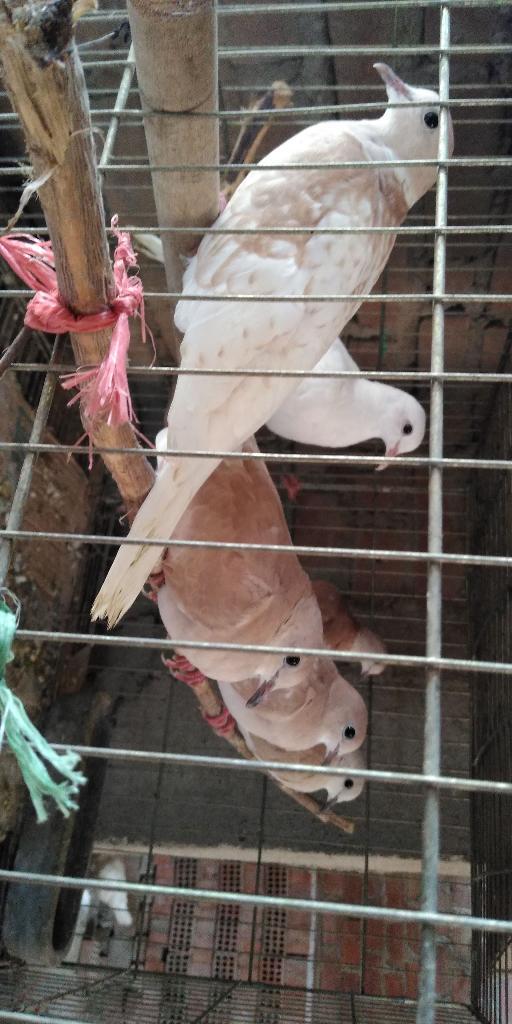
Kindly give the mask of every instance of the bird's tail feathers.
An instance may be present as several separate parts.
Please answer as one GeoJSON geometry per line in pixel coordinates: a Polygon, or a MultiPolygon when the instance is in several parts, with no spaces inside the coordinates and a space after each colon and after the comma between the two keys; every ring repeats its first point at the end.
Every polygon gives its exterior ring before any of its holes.
{"type": "MultiPolygon", "coordinates": [[[[351,649],[355,653],[361,653],[366,652],[374,654],[386,654],[386,647],[382,640],[372,631],[365,627],[361,627],[355,638],[351,649]]],[[[361,670],[364,676],[373,675],[378,675],[382,673],[387,666],[383,663],[363,658],[361,661],[361,670]]]]}
{"type": "MultiPolygon", "coordinates": [[[[160,473],[135,518],[128,537],[145,539],[170,538],[174,532],[178,523],[194,496],[219,463],[218,459],[200,458],[169,458],[165,469],[160,473]]],[[[110,629],[116,624],[132,605],[164,550],[164,546],[141,544],[122,544],[92,608],[92,619],[107,617],[110,629]]]]}

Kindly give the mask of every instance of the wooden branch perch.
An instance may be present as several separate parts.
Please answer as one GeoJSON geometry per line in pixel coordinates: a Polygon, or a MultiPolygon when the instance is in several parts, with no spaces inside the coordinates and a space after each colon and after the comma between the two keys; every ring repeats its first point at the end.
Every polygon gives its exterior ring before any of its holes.
{"type": "MultiPolygon", "coordinates": [[[[53,248],[60,297],[75,314],[89,314],[105,308],[114,297],[114,286],[104,224],[104,211],[97,171],[88,99],[81,63],[73,39],[71,0],[37,0],[24,4],[17,0],[0,0],[0,55],[6,87],[13,107],[20,117],[35,179],[51,170],[51,175],[39,192],[53,248]]],[[[107,453],[102,457],[116,482],[129,513],[135,512],[153,484],[153,472],[141,450],[140,456],[107,453]]],[[[108,349],[111,333],[110,328],[99,333],[70,335],[77,365],[99,365],[108,349]]],[[[130,424],[115,428],[100,422],[92,431],[94,444],[110,447],[137,447],[137,438],[130,424]]]]}
{"type": "MultiPolygon", "coordinates": [[[[144,127],[151,166],[188,165],[217,165],[219,161],[218,125],[215,117],[197,117],[199,113],[213,113],[217,108],[217,47],[215,0],[190,0],[185,4],[180,0],[129,0],[128,6],[142,107],[146,112],[144,127]]],[[[209,226],[219,214],[219,171],[185,171],[153,171],[152,178],[159,228],[196,226],[202,228],[209,226]]],[[[168,290],[180,292],[185,259],[193,254],[201,239],[201,231],[174,235],[163,231],[162,240],[168,290]]],[[[179,362],[179,336],[175,329],[175,356],[179,362]]]]}
{"type": "MultiPolygon", "coordinates": [[[[352,834],[354,830],[354,823],[330,810],[322,811],[316,800],[308,795],[299,793],[290,789],[271,775],[271,780],[288,796],[319,819],[322,823],[332,825],[345,833],[352,834]]],[[[198,685],[194,685],[193,690],[202,712],[208,717],[219,716],[224,709],[224,704],[214,684],[205,677],[203,682],[198,685]]],[[[229,733],[223,733],[223,737],[234,747],[241,756],[249,760],[257,760],[247,746],[235,725],[229,733]]],[[[319,788],[321,788],[321,781],[319,777],[319,788]]]]}
{"type": "MultiPolygon", "coordinates": [[[[243,123],[229,159],[229,164],[252,163],[256,162],[257,154],[274,118],[267,117],[263,120],[256,117],[259,110],[279,110],[291,105],[293,93],[288,84],[283,81],[276,81],[268,91],[249,108],[248,116],[243,123]]],[[[225,199],[229,200],[248,173],[246,169],[228,168],[224,176],[226,183],[222,189],[225,199]]]]}

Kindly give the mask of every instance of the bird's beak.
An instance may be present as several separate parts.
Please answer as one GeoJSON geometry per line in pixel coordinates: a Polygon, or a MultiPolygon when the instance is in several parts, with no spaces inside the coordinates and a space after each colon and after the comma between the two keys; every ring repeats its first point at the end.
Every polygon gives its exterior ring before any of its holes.
{"type": "Polygon", "coordinates": [[[389,102],[398,102],[411,101],[413,97],[409,86],[401,80],[391,68],[386,63],[375,63],[373,66],[377,71],[385,84],[389,102]]]}
{"type": "Polygon", "coordinates": [[[323,761],[322,764],[323,767],[330,765],[337,754],[339,750],[339,744],[335,748],[326,754],[326,756],[323,761]]]}
{"type": "MultiPolygon", "coordinates": [[[[399,441],[396,444],[386,450],[385,456],[386,460],[393,458],[399,453],[399,441]]],[[[384,461],[376,466],[376,471],[381,471],[388,467],[388,461],[384,461]]]]}
{"type": "Polygon", "coordinates": [[[259,705],[264,699],[267,694],[274,686],[274,677],[273,679],[265,681],[261,684],[247,701],[246,704],[246,708],[253,708],[259,705]]]}
{"type": "Polygon", "coordinates": [[[319,809],[321,813],[332,810],[338,801],[337,796],[330,799],[323,801],[319,801],[319,809]]]}

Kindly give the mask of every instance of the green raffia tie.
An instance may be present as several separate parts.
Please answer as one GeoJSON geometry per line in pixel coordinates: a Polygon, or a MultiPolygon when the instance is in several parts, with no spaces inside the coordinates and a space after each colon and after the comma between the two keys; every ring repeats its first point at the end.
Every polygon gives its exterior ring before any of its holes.
{"type": "Polygon", "coordinates": [[[0,751],[5,738],[15,756],[24,780],[28,788],[39,823],[46,822],[48,814],[44,801],[45,796],[51,798],[66,817],[78,807],[75,798],[81,785],[86,782],[85,776],[74,769],[81,758],[71,750],[60,756],[50,745],[30,720],[20,699],[8,688],[5,678],[5,667],[13,659],[12,646],[18,622],[19,602],[8,590],[0,591],[0,751]],[[52,779],[46,766],[45,761],[59,774],[64,777],[64,781],[57,782],[52,779]],[[10,597],[18,610],[15,614],[5,601],[5,596],[10,597]]]}

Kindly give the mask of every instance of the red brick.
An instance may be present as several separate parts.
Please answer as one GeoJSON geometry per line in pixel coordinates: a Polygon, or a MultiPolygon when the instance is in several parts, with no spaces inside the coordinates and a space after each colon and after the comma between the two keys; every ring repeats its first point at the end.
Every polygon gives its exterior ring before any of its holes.
{"type": "MultiPolygon", "coordinates": [[[[303,930],[309,932],[311,917],[310,913],[306,911],[289,910],[287,913],[287,928],[303,930]]],[[[327,915],[323,915],[321,920],[325,921],[327,915]]]]}
{"type": "Polygon", "coordinates": [[[405,996],[406,988],[406,984],[405,975],[399,972],[395,972],[384,975],[384,981],[385,995],[389,997],[401,997],[405,996]]]}
{"type": "Polygon", "coordinates": [[[172,884],[174,880],[174,865],[171,858],[162,855],[158,855],[154,858],[156,873],[156,884],[172,884]]]}
{"type": "Polygon", "coordinates": [[[318,985],[319,988],[331,991],[339,991],[341,976],[341,970],[339,965],[329,964],[321,964],[319,972],[318,985]]]}
{"type": "Polygon", "coordinates": [[[469,1003],[470,997],[470,979],[462,976],[454,980],[451,991],[451,996],[454,1002],[469,1003]]]}
{"type": "Polygon", "coordinates": [[[282,981],[283,985],[304,988],[306,981],[306,966],[303,962],[291,960],[283,961],[282,974],[282,981]]]}
{"type": "Polygon", "coordinates": [[[293,867],[288,869],[288,896],[302,898],[309,896],[311,885],[311,873],[306,869],[293,867]]]}
{"type": "Polygon", "coordinates": [[[144,968],[146,971],[155,972],[164,972],[164,965],[161,959],[152,956],[146,958],[144,968]]]}
{"type": "Polygon", "coordinates": [[[409,948],[406,944],[403,938],[389,938],[387,944],[387,962],[390,966],[394,965],[398,967],[405,963],[408,959],[409,948]]]}
{"type": "Polygon", "coordinates": [[[339,991],[346,993],[355,993],[360,991],[360,976],[359,972],[346,970],[342,968],[340,972],[339,981],[339,991]]]}
{"type": "Polygon", "coordinates": [[[402,908],[407,906],[407,888],[405,883],[405,879],[395,876],[387,877],[385,886],[386,892],[386,902],[388,907],[402,908]]]}
{"type": "Polygon", "coordinates": [[[341,947],[341,960],[343,965],[356,965],[360,963],[361,959],[361,944],[359,936],[346,935],[342,940],[341,947]]]}
{"type": "Polygon", "coordinates": [[[361,902],[362,896],[362,875],[357,873],[345,873],[334,871],[322,870],[318,872],[318,884],[319,898],[324,899],[333,900],[339,902],[350,902],[357,903],[361,902]]]}
{"type": "Polygon", "coordinates": [[[382,906],[386,905],[385,894],[385,879],[383,876],[371,875],[368,880],[368,899],[370,903],[382,906]]]}
{"type": "Polygon", "coordinates": [[[419,976],[418,972],[407,971],[405,975],[405,990],[404,994],[406,998],[417,999],[418,995],[418,988],[419,976]]]}
{"type": "Polygon", "coordinates": [[[159,895],[154,898],[152,905],[151,912],[152,915],[169,915],[172,907],[172,898],[168,896],[159,895]]]}
{"type": "Polygon", "coordinates": [[[380,996],[384,994],[384,979],[382,970],[371,968],[367,968],[364,973],[364,988],[365,994],[373,996],[380,996]]]}
{"type": "Polygon", "coordinates": [[[287,955],[297,955],[306,957],[308,955],[310,938],[308,931],[287,928],[286,933],[286,951],[287,955]]]}

